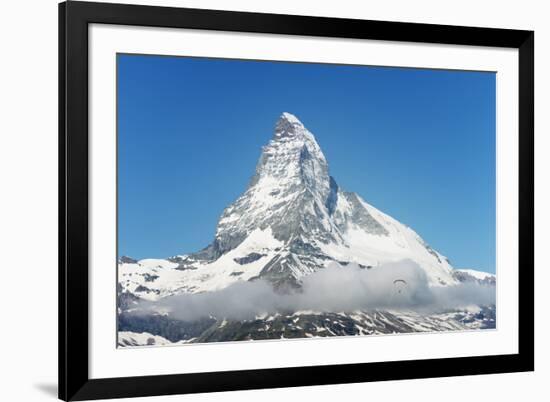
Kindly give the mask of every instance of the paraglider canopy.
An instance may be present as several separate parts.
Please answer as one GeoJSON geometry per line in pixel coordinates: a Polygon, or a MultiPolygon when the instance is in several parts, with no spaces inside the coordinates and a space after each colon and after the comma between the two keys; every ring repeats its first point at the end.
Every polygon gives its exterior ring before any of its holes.
{"type": "Polygon", "coordinates": [[[407,285],[407,283],[405,280],[401,279],[397,279],[393,281],[394,286],[397,291],[397,293],[401,293],[403,289],[405,289],[407,285]]]}

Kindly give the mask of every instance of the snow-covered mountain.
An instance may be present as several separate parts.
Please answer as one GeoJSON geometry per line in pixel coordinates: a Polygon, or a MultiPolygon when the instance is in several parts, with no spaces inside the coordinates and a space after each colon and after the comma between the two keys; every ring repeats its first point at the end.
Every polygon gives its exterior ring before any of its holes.
{"type": "Polygon", "coordinates": [[[202,322],[198,329],[194,323],[184,322],[176,324],[165,317],[140,317],[131,319],[123,318],[123,326],[127,329],[118,333],[118,345],[122,347],[149,346],[176,344],[254,340],[304,338],[339,336],[361,336],[403,333],[489,329],[495,327],[496,312],[493,306],[483,306],[478,308],[427,314],[422,314],[410,310],[362,311],[331,313],[297,312],[290,314],[274,314],[243,321],[211,318],[208,323],[202,322]],[[152,334],[146,331],[161,333],[167,337],[152,334]]]}
{"type": "Polygon", "coordinates": [[[180,255],[165,259],[146,259],[138,261],[123,256],[119,262],[119,283],[122,290],[143,299],[154,300],[180,293],[195,293],[222,289],[236,282],[262,278],[272,283],[275,288],[283,292],[300,286],[301,278],[330,264],[338,263],[343,266],[354,263],[365,269],[373,269],[384,263],[406,259],[414,261],[425,271],[430,286],[454,285],[477,276],[469,272],[458,273],[444,256],[430,247],[415,231],[372,206],[355,193],[340,188],[334,178],[330,176],[328,163],[313,134],[292,114],[283,112],[276,124],[273,136],[263,149],[254,174],[245,192],[234,202],[225,209],[218,222],[215,237],[211,244],[201,251],[187,255],[180,255]]]}
{"type": "MultiPolygon", "coordinates": [[[[254,174],[245,192],[223,211],[217,225],[215,237],[210,245],[196,253],[161,259],[136,260],[121,256],[118,266],[118,344],[122,347],[224,341],[350,335],[366,335],[400,332],[438,331],[495,328],[495,304],[487,298],[477,304],[470,297],[461,305],[445,305],[444,291],[448,289],[451,301],[460,298],[462,286],[468,289],[467,295],[475,294],[482,287],[495,288],[496,276],[482,272],[454,269],[448,259],[430,247],[415,231],[367,203],[357,193],[344,191],[330,175],[327,161],[313,134],[292,114],[283,113],[276,124],[273,136],[263,149],[254,174]],[[249,304],[277,295],[282,302],[299,294],[303,297],[319,294],[323,302],[328,297],[326,287],[312,291],[307,285],[320,274],[336,274],[339,281],[345,273],[353,273],[355,280],[372,280],[383,277],[382,299],[409,297],[401,292],[403,269],[422,273],[421,301],[434,296],[440,305],[422,310],[409,309],[405,306],[367,307],[315,310],[284,307],[272,308],[246,318],[239,318],[220,312],[220,303],[249,304]],[[269,291],[252,300],[235,302],[235,287],[244,285],[253,287],[267,282],[269,291]],[[199,317],[183,318],[166,306],[176,306],[178,310],[196,309],[201,300],[217,301],[216,309],[208,304],[199,317]],[[177,297],[199,298],[189,305],[177,297]],[[395,264],[406,266],[396,271],[395,264]]],[[[338,286],[350,296],[349,282],[338,286]]],[[[360,299],[368,296],[363,283],[360,288],[360,299]]],[[[328,287],[336,287],[332,278],[328,287]]]]}
{"type": "Polygon", "coordinates": [[[489,273],[484,272],[471,269],[455,269],[453,273],[455,279],[462,283],[474,283],[490,285],[496,285],[496,275],[489,273]]]}

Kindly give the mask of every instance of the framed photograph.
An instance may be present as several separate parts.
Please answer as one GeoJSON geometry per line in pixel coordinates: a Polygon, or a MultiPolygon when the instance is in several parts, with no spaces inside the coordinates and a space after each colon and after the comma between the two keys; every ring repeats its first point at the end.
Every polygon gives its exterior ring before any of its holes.
{"type": "Polygon", "coordinates": [[[97,3],[70,1],[59,5],[59,215],[60,219],[59,304],[59,397],[65,401],[527,371],[534,370],[534,256],[533,247],[534,32],[528,31],[97,3]]]}

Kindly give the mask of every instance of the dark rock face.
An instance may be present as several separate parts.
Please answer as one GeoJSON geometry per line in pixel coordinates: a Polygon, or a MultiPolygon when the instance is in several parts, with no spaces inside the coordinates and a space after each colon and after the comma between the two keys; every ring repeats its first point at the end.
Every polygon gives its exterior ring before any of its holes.
{"type": "Polygon", "coordinates": [[[181,321],[160,315],[154,315],[142,316],[122,313],[118,317],[118,331],[127,331],[139,333],[146,332],[155,335],[161,336],[172,342],[177,342],[183,340],[188,340],[199,336],[207,330],[216,320],[206,318],[192,322],[181,321]]]}
{"type": "Polygon", "coordinates": [[[144,278],[146,282],[153,282],[159,278],[159,276],[157,275],[144,274],[144,278]]]}
{"type": "Polygon", "coordinates": [[[389,235],[388,231],[375,219],[372,216],[363,206],[359,200],[357,194],[349,192],[342,192],[341,194],[351,206],[352,210],[351,215],[338,213],[335,217],[338,228],[345,232],[351,223],[360,227],[367,233],[383,236],[389,235]]]}
{"type": "Polygon", "coordinates": [[[119,263],[121,263],[134,264],[138,262],[138,261],[134,259],[127,256],[123,256],[119,258],[119,263]]]}
{"type": "Polygon", "coordinates": [[[154,293],[158,294],[159,292],[159,291],[155,289],[155,290],[148,288],[142,285],[140,285],[136,287],[135,292],[146,293],[154,293]]]}
{"type": "Polygon", "coordinates": [[[245,265],[251,263],[260,259],[266,256],[266,254],[262,254],[253,252],[244,257],[238,258],[234,258],[234,261],[241,265],[245,265]]]}
{"type": "Polygon", "coordinates": [[[140,299],[132,293],[128,292],[119,292],[118,295],[118,308],[122,310],[120,311],[125,311],[134,307],[139,303],[140,299]]]}
{"type": "Polygon", "coordinates": [[[463,283],[476,283],[481,285],[485,285],[496,286],[496,277],[493,275],[489,275],[482,279],[477,278],[465,271],[455,270],[452,275],[460,282],[463,283]]]}

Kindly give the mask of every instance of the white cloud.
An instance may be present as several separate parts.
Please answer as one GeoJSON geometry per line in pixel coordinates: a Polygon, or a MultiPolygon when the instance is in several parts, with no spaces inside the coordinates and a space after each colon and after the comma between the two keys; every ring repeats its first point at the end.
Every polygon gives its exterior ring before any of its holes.
{"type": "Polygon", "coordinates": [[[166,298],[156,302],[144,302],[141,307],[142,313],[165,312],[178,319],[189,321],[208,316],[241,320],[278,312],[292,312],[300,310],[309,310],[321,312],[346,312],[363,309],[411,309],[428,313],[495,303],[495,287],[479,285],[475,283],[467,283],[454,286],[430,287],[424,271],[415,263],[409,260],[403,260],[398,262],[385,264],[371,269],[364,269],[352,264],[342,267],[336,263],[303,278],[301,291],[290,294],[277,294],[270,284],[263,280],[248,282],[240,282],[218,291],[198,294],[183,294],[166,298]]]}

